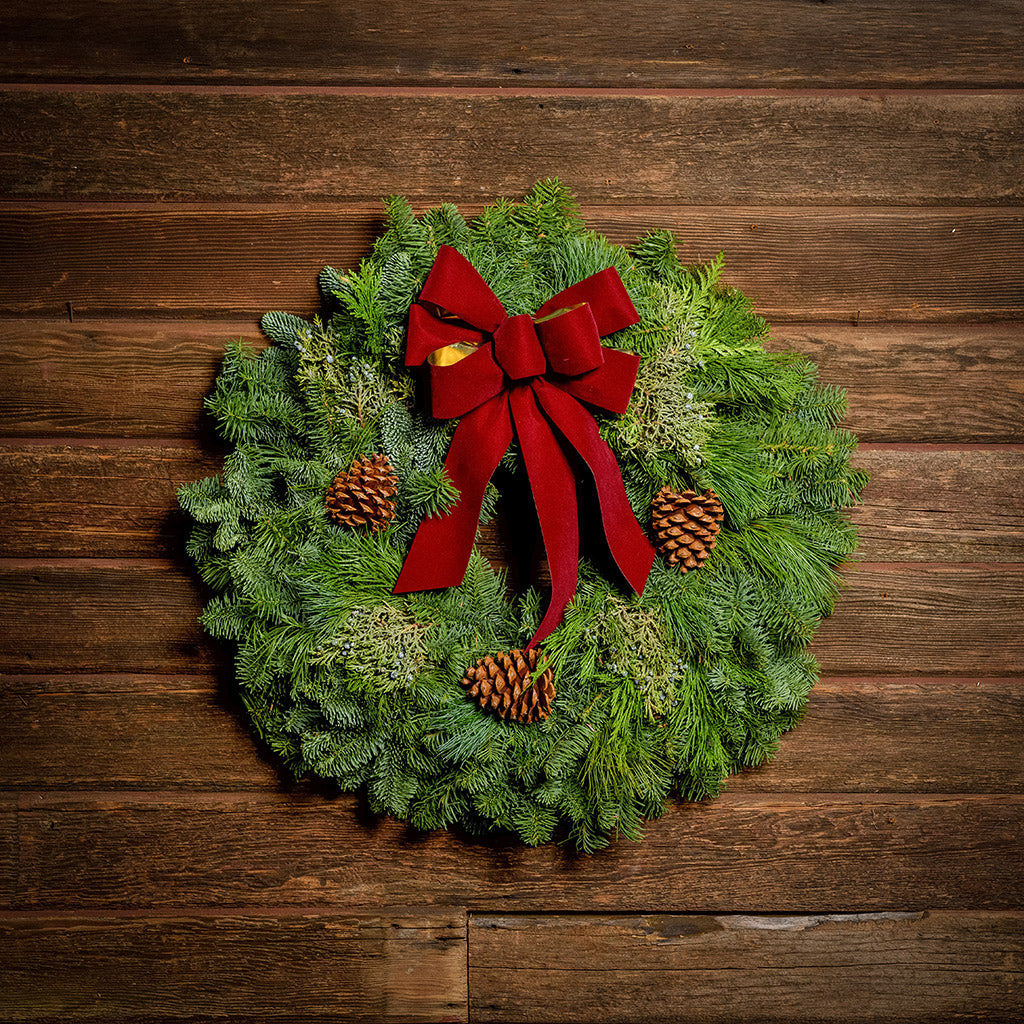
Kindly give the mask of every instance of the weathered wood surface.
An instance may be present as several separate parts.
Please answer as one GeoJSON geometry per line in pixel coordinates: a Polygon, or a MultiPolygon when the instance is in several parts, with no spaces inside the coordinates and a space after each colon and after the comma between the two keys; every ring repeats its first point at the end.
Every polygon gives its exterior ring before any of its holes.
{"type": "Polygon", "coordinates": [[[189,519],[179,509],[175,492],[184,483],[220,473],[224,460],[196,445],[185,442],[175,445],[14,445],[0,443],[0,477],[7,481],[9,500],[0,523],[0,557],[46,556],[111,557],[181,556],[189,528],[189,519]]]}
{"type": "Polygon", "coordinates": [[[850,574],[834,615],[824,621],[811,647],[825,671],[858,674],[971,674],[994,675],[1024,673],[1024,567],[1017,565],[908,565],[865,565],[850,574]]]}
{"type": "Polygon", "coordinates": [[[472,94],[390,94],[386,100],[361,92],[28,90],[0,91],[0,142],[8,156],[0,166],[0,193],[19,199],[218,200],[371,200],[395,192],[421,199],[477,202],[526,192],[538,179],[562,175],[583,202],[792,205],[796,204],[977,205],[1019,204],[1024,196],[1018,156],[1024,139],[1024,101],[1017,91],[944,93],[923,92],[730,94],[503,94],[488,90],[472,94]]]}
{"type": "Polygon", "coordinates": [[[5,951],[0,966],[0,1013],[5,1021],[269,1020],[294,1022],[467,1021],[466,918],[464,911],[427,909],[356,914],[326,910],[306,914],[227,911],[214,914],[179,912],[169,915],[0,915],[0,939],[5,951]]]}
{"type": "MultiPolygon", "coordinates": [[[[0,789],[24,789],[309,791],[309,782],[296,783],[250,732],[246,716],[226,674],[221,682],[210,676],[10,676],[0,679],[0,789]]],[[[814,688],[806,720],[781,739],[777,756],[763,768],[744,771],[727,782],[731,793],[874,793],[1024,793],[1024,679],[869,679],[830,677],[814,688]]]]}
{"type": "Polygon", "coordinates": [[[1021,520],[1024,369],[1024,91],[1019,0],[812,3],[766,0],[756,8],[654,2],[521,5],[485,0],[468,15],[432,0],[364,5],[277,0],[240,11],[222,0],[117,5],[95,0],[45,8],[10,0],[0,18],[0,460],[6,498],[0,529],[0,900],[0,1016],[14,1020],[358,1020],[362,1019],[920,1021],[1022,1018],[1024,854],[1024,532],[1021,520]],[[771,346],[815,357],[824,380],[850,389],[849,425],[867,444],[857,462],[875,473],[857,517],[864,560],[813,647],[828,672],[771,766],[742,773],[717,802],[672,805],[641,847],[620,843],[596,857],[411,830],[318,783],[289,781],[250,734],[231,682],[230,651],[207,640],[195,620],[205,594],[179,551],[185,522],[174,510],[174,485],[216,471],[220,453],[201,405],[228,339],[257,337],[257,315],[272,308],[311,314],[320,267],[356,265],[381,227],[380,195],[406,193],[416,207],[456,200],[468,215],[553,173],[577,192],[589,224],[622,244],[657,226],[674,229],[693,263],[726,251],[726,275],[775,326],[771,346]],[[474,911],[467,986],[465,906],[474,911]]]}
{"type": "Polygon", "coordinates": [[[863,504],[850,512],[861,537],[856,557],[869,561],[1024,562],[1024,445],[1016,448],[922,449],[895,450],[879,447],[858,450],[853,463],[871,473],[871,480],[863,492],[863,504]]]}
{"type": "Polygon", "coordinates": [[[0,16],[0,78],[9,81],[267,83],[354,85],[474,85],[627,86],[631,88],[771,86],[966,86],[972,88],[1020,85],[1018,6],[1010,0],[915,2],[872,0],[855,6],[761,0],[754,16],[743,6],[719,5],[713,18],[697,0],[632,3],[627,10],[612,0],[577,5],[499,0],[473,4],[471,17],[453,17],[453,8],[440,0],[386,0],[370,5],[304,0],[264,4],[244,12],[223,0],[191,0],[170,4],[141,0],[120,9],[114,32],[103,0],[40,7],[27,0],[9,0],[0,16]]]}
{"type": "MultiPolygon", "coordinates": [[[[62,672],[72,665],[77,672],[192,672],[226,664],[228,649],[206,638],[196,620],[204,597],[188,569],[163,560],[71,560],[7,560],[0,563],[0,627],[5,635],[0,650],[0,672],[62,672]]],[[[833,615],[824,622],[811,648],[826,672],[860,675],[994,675],[1024,673],[1024,567],[1017,565],[967,566],[907,564],[869,565],[848,573],[848,583],[833,615]]]]}
{"type": "MultiPolygon", "coordinates": [[[[252,316],[277,307],[305,315],[319,307],[316,278],[323,266],[356,267],[383,226],[380,204],[336,204],[216,206],[189,204],[13,204],[0,208],[0,313],[68,318],[68,301],[75,316],[252,316]]],[[[1024,214],[1019,208],[955,209],[687,206],[615,206],[584,204],[587,224],[626,246],[652,229],[670,228],[681,241],[681,258],[696,264],[726,253],[725,281],[745,292],[761,313],[775,322],[798,320],[879,321],[991,321],[1024,317],[1024,274],[1019,255],[1024,246],[1024,214]]],[[[461,207],[468,217],[479,211],[479,202],[461,207]]],[[[441,192],[419,209],[447,198],[441,192]]]]}
{"type": "Polygon", "coordinates": [[[3,874],[0,891],[11,909],[214,906],[376,906],[428,904],[547,913],[584,911],[813,913],[937,909],[1018,909],[1024,896],[1024,797],[1017,795],[823,794],[725,794],[709,804],[676,804],[649,826],[642,846],[620,842],[597,856],[577,856],[557,844],[528,850],[517,840],[478,841],[443,832],[424,835],[399,822],[369,818],[353,796],[327,800],[320,794],[178,793],[29,793],[0,797],[0,834],[15,832],[13,862],[3,874]]]}
{"type": "MultiPolygon", "coordinates": [[[[0,443],[0,475],[6,482],[8,498],[0,524],[0,557],[145,557],[181,555],[188,528],[187,518],[177,510],[176,490],[184,483],[221,472],[224,460],[212,449],[185,441],[174,444],[116,443],[0,443]]],[[[913,449],[870,448],[859,451],[854,462],[873,474],[861,505],[851,511],[862,537],[857,557],[867,561],[1024,561],[1024,446],[1019,448],[913,449]]],[[[500,558],[503,554],[500,539],[491,532],[487,551],[500,558]]]]}
{"type": "MultiPolygon", "coordinates": [[[[51,323],[28,320],[0,321],[0,373],[6,384],[0,395],[0,432],[7,436],[96,438],[101,437],[159,438],[209,436],[211,422],[202,410],[202,397],[210,391],[227,342],[239,338],[262,345],[255,321],[182,323],[152,322],[51,323]]],[[[783,325],[775,328],[771,348],[803,352],[818,363],[822,380],[849,389],[849,412],[844,424],[866,442],[1024,442],[1024,383],[1019,367],[1024,366],[1024,323],[986,325],[885,326],[783,325]]]]}
{"type": "Polygon", "coordinates": [[[1024,914],[958,914],[941,912],[785,917],[654,915],[610,917],[507,916],[473,915],[469,921],[471,1015],[473,1021],[541,1020],[551,1022],[722,1022],[856,1022],[875,1021],[946,1024],[955,1018],[1004,1022],[1024,1016],[1024,914]]]}
{"type": "Polygon", "coordinates": [[[31,563],[9,562],[0,564],[0,671],[94,671],[191,672],[229,664],[228,646],[215,644],[203,632],[197,621],[205,597],[184,568],[170,561],[102,562],[44,561],[31,563]]]}
{"type": "Polygon", "coordinates": [[[1024,324],[967,326],[889,327],[779,326],[768,347],[778,350],[793,350],[808,356],[819,365],[821,380],[847,389],[850,409],[843,423],[865,442],[906,441],[946,443],[1010,443],[1024,441],[1024,380],[1020,371],[1024,363],[1024,324]]]}

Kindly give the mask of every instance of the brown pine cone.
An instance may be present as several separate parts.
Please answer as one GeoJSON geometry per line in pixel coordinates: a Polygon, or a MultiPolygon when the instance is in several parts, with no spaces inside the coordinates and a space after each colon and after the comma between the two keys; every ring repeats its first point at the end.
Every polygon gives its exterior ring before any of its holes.
{"type": "Polygon", "coordinates": [[[550,666],[534,679],[531,675],[537,666],[539,654],[537,649],[525,650],[516,649],[481,659],[468,669],[462,683],[470,697],[474,698],[484,710],[492,710],[502,718],[527,724],[540,721],[548,717],[556,692],[550,666]]]}
{"type": "Polygon", "coordinates": [[[395,501],[397,478],[386,455],[380,453],[358,459],[345,471],[339,474],[328,489],[326,497],[327,510],[332,519],[340,525],[352,527],[366,527],[374,531],[383,530],[395,515],[395,501]]]}
{"type": "Polygon", "coordinates": [[[714,547],[724,516],[724,510],[720,500],[713,490],[706,490],[702,496],[691,490],[679,494],[665,485],[652,501],[652,522],[657,548],[669,565],[675,565],[684,573],[701,565],[709,556],[714,547]]]}

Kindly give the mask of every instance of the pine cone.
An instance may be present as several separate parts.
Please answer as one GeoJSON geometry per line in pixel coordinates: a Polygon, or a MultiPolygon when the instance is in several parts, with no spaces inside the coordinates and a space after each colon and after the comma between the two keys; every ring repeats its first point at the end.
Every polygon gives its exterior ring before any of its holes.
{"type": "Polygon", "coordinates": [[[714,547],[724,516],[724,510],[720,500],[713,490],[706,490],[702,496],[691,490],[678,494],[665,485],[652,501],[652,520],[657,548],[669,565],[676,565],[683,573],[699,567],[709,556],[714,547]]]}
{"type": "Polygon", "coordinates": [[[481,659],[468,669],[462,683],[470,697],[474,698],[484,710],[492,710],[502,718],[527,723],[538,722],[548,717],[556,693],[551,668],[547,668],[531,682],[532,673],[536,668],[538,660],[538,649],[525,650],[516,649],[481,659]]]}
{"type": "Polygon", "coordinates": [[[375,531],[383,529],[395,514],[395,500],[397,478],[386,455],[378,454],[357,459],[347,471],[340,473],[329,487],[326,497],[326,506],[329,514],[337,524],[352,527],[367,527],[375,531]]]}

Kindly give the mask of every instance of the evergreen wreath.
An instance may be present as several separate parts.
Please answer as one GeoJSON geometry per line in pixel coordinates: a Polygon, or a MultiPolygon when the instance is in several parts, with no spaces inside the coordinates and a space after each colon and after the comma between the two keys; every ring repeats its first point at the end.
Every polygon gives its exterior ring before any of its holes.
{"type": "MultiPolygon", "coordinates": [[[[538,183],[521,202],[499,201],[468,222],[449,204],[416,216],[403,198],[388,199],[386,229],[356,272],[320,274],[327,313],[310,321],[278,311],[261,319],[272,346],[257,354],[241,342],[231,344],[207,406],[231,446],[222,475],[182,486],[179,502],[195,521],[187,548],[203,580],[217,592],[200,619],[213,636],[237,642],[237,680],[256,732],[296,776],[317,775],[348,791],[365,791],[370,807],[424,830],[457,826],[473,834],[510,830],[531,846],[562,836],[581,851],[599,850],[615,833],[636,840],[672,794],[689,801],[715,796],[730,773],[766,761],[802,714],[818,668],[805,648],[839,592],[838,564],[855,549],[856,533],[844,515],[868,478],[849,464],[857,439],[836,426],[846,409],[843,391],[816,383],[816,367],[800,355],[768,353],[761,344],[769,329],[742,294],[721,284],[722,260],[684,268],[672,233],[654,230],[627,250],[585,227],[573,196],[555,180],[538,183]],[[603,342],[641,357],[632,398],[624,415],[596,414],[601,434],[615,454],[632,510],[660,549],[641,596],[627,591],[595,545],[580,557],[578,588],[559,626],[524,661],[523,650],[541,620],[544,587],[535,579],[514,591],[481,551],[482,526],[461,586],[395,595],[396,579],[422,519],[446,515],[460,496],[443,468],[455,422],[430,418],[419,399],[416,372],[403,366],[407,319],[443,244],[466,256],[510,314],[532,313],[557,291],[614,266],[640,318],[603,342]]],[[[482,523],[492,520],[501,495],[524,494],[523,456],[514,442],[485,493],[482,523]]]]}

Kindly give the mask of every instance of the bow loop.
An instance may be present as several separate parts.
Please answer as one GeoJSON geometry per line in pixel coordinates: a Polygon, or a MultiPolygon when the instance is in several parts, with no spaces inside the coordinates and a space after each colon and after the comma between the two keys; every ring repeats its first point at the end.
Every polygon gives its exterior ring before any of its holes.
{"type": "Polygon", "coordinates": [[[582,302],[570,308],[558,310],[535,321],[536,329],[549,365],[552,372],[563,376],[574,376],[591,371],[604,363],[603,348],[601,338],[593,312],[588,302],[582,302]]]}
{"type": "Polygon", "coordinates": [[[505,309],[470,261],[453,248],[442,245],[420,294],[419,302],[435,305],[487,333],[492,333],[507,316],[505,309]]]}
{"type": "Polygon", "coordinates": [[[568,510],[575,498],[575,478],[564,449],[573,448],[593,473],[599,494],[601,522],[613,557],[631,587],[642,592],[655,554],[631,509],[613,452],[600,437],[596,422],[580,401],[620,413],[626,409],[636,376],[639,357],[601,344],[601,338],[640,320],[616,271],[610,267],[556,294],[532,316],[510,316],[470,262],[450,247],[442,246],[417,303],[410,308],[406,365],[428,364],[431,414],[439,418],[460,418],[444,465],[459,493],[458,501],[446,515],[422,520],[393,592],[399,593],[457,585],[462,581],[474,543],[485,486],[515,434],[519,439],[552,575],[552,600],[529,647],[533,647],[557,627],[577,587],[579,522],[568,510]]]}

